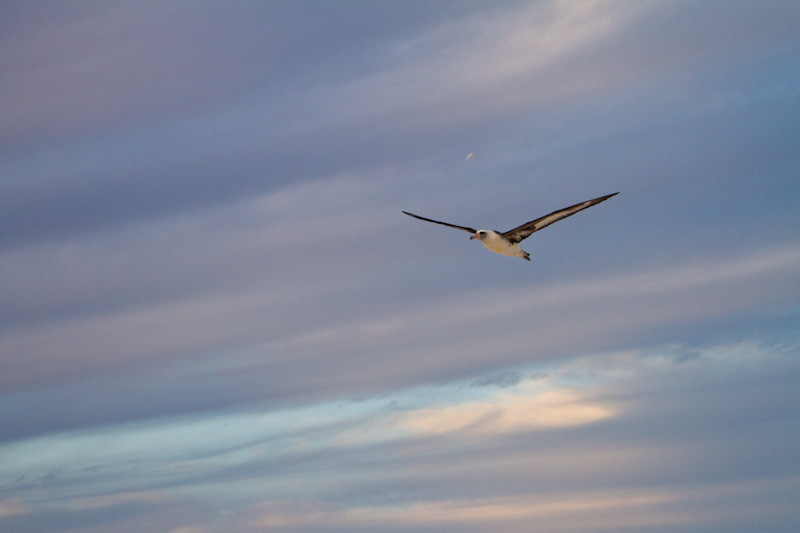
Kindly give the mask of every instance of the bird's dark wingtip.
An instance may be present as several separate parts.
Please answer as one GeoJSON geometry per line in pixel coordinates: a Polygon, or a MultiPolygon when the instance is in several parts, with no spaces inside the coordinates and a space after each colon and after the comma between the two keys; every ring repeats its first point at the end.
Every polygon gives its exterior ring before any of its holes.
{"type": "Polygon", "coordinates": [[[604,201],[619,194],[619,192],[615,192],[615,193],[610,194],[597,198],[596,200],[604,201]]]}

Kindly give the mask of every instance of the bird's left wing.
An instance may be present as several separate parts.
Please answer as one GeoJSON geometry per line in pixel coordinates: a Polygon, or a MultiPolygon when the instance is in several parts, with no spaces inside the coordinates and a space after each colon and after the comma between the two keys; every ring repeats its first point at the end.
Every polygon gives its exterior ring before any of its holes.
{"type": "Polygon", "coordinates": [[[403,211],[403,213],[412,217],[422,220],[450,227],[471,233],[476,234],[477,230],[467,227],[460,226],[444,222],[434,220],[423,217],[407,212],[403,211]]]}
{"type": "Polygon", "coordinates": [[[502,236],[507,238],[511,243],[518,243],[530,236],[531,234],[580,211],[604,201],[614,196],[619,193],[615,193],[605,196],[579,203],[569,207],[559,210],[535,220],[526,223],[518,227],[503,233],[502,236]]]}

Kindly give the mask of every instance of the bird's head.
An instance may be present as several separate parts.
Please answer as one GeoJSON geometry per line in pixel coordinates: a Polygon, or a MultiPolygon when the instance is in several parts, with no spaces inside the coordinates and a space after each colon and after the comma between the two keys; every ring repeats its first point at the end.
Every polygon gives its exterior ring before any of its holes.
{"type": "Polygon", "coordinates": [[[481,241],[485,239],[488,233],[486,230],[480,230],[470,237],[470,240],[476,239],[481,240],[481,241]]]}

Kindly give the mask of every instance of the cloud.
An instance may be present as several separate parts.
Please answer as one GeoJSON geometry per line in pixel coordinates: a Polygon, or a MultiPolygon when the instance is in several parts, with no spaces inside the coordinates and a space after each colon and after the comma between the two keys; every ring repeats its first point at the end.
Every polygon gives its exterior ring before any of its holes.
{"type": "Polygon", "coordinates": [[[476,433],[486,433],[524,431],[538,428],[565,427],[595,422],[614,415],[609,409],[584,401],[572,391],[564,390],[556,390],[537,394],[530,395],[520,394],[501,394],[489,401],[460,403],[454,406],[447,406],[428,408],[408,413],[403,416],[402,424],[415,432],[434,434],[455,432],[476,433]]]}
{"type": "Polygon", "coordinates": [[[18,499],[9,499],[4,501],[0,501],[0,519],[13,516],[28,514],[33,509],[29,506],[23,503],[18,499]]]}
{"type": "MultiPolygon", "coordinates": [[[[433,7],[373,8],[369,12],[378,29],[365,28],[333,8],[312,9],[272,5],[183,7],[133,3],[65,8],[58,13],[23,16],[9,38],[15,45],[2,48],[13,66],[0,90],[6,92],[0,114],[15,145],[2,159],[3,184],[0,199],[0,245],[13,247],[221,204],[350,171],[375,172],[397,165],[410,174],[409,162],[445,160],[448,152],[462,154],[467,140],[470,147],[494,145],[480,158],[489,168],[524,161],[530,176],[530,157],[573,142],[575,136],[608,135],[644,121],[660,123],[727,100],[729,108],[741,109],[749,94],[725,100],[716,89],[684,84],[669,91],[667,100],[656,88],[665,79],[703,74],[705,67],[735,64],[723,45],[676,50],[674,43],[655,40],[651,49],[634,44],[642,26],[675,15],[670,7],[652,4],[545,2],[529,5],[508,4],[492,10],[478,6],[454,14],[433,7]],[[337,32],[329,28],[333,19],[343,27],[337,32]],[[280,20],[298,21],[305,23],[288,26],[280,20]]],[[[745,30],[739,42],[758,63],[769,50],[785,48],[786,31],[775,32],[773,41],[745,30]]],[[[712,26],[726,23],[706,9],[699,18],[712,26]]],[[[695,31],[708,36],[706,26],[695,31]]]]}
{"type": "MultiPolygon", "coordinates": [[[[745,498],[754,491],[768,490],[773,493],[788,488],[792,480],[749,483],[731,487],[715,487],[718,492],[700,488],[677,492],[656,487],[649,489],[579,492],[557,495],[530,494],[513,498],[489,498],[450,500],[401,506],[368,507],[342,510],[311,502],[295,505],[288,502],[266,502],[249,511],[257,517],[248,519],[243,529],[271,527],[292,528],[304,527],[353,528],[359,531],[391,524],[401,530],[412,530],[419,527],[452,528],[469,531],[479,531],[489,527],[502,527],[504,531],[528,531],[532,521],[547,531],[593,531],[629,528],[650,529],[696,527],[699,523],[709,527],[722,523],[735,527],[736,522],[754,523],[759,518],[747,509],[720,506],[720,494],[729,499],[745,498]],[[693,510],[683,515],[670,509],[689,505],[693,510]]],[[[778,515],[792,516],[784,497],[773,508],[778,515]]]]}
{"type": "MultiPolygon", "coordinates": [[[[333,316],[322,311],[344,297],[379,287],[385,274],[403,266],[390,265],[359,277],[337,272],[360,258],[331,256],[309,257],[301,271],[324,273],[302,286],[254,279],[236,290],[217,291],[122,309],[6,329],[0,340],[6,359],[5,385],[22,393],[37,383],[64,382],[49,395],[55,417],[63,423],[98,412],[84,404],[93,397],[79,391],[111,392],[102,382],[112,379],[115,400],[107,404],[107,418],[117,413],[150,413],[157,404],[167,411],[187,409],[189,399],[219,408],[263,399],[302,401],[342,394],[369,394],[378,390],[473,376],[489,367],[502,368],[594,350],[614,350],[664,338],[665,332],[727,317],[751,316],[755,310],[791,306],[795,277],[800,254],[789,246],[740,256],[705,259],[660,269],[557,283],[522,285],[513,288],[481,287],[457,295],[427,296],[410,294],[395,300],[391,309],[354,306],[333,316]],[[125,368],[125,381],[111,378],[125,368]]],[[[286,251],[272,266],[287,261],[266,279],[298,278],[291,255],[305,255],[303,249],[286,251]]],[[[382,247],[366,252],[379,261],[382,247]]],[[[364,227],[364,232],[381,231],[381,225],[364,227]]],[[[230,243],[245,242],[232,235],[230,243]]],[[[262,254],[255,252],[253,267],[262,254]]],[[[220,243],[229,237],[221,232],[220,243]]]]}
{"type": "MultiPolygon", "coordinates": [[[[532,519],[554,531],[745,523],[786,524],[797,518],[787,488],[798,479],[790,420],[798,369],[793,346],[743,344],[700,347],[668,347],[637,352],[594,354],[546,365],[517,369],[530,377],[512,385],[473,387],[470,380],[402,390],[357,401],[342,400],[281,409],[256,408],[74,431],[3,445],[4,473],[0,496],[15,495],[5,508],[20,511],[7,519],[39,516],[52,507],[95,518],[134,503],[143,517],[156,510],[151,504],[160,502],[168,508],[190,510],[203,501],[213,530],[248,531],[259,527],[368,529],[390,521],[400,530],[448,525],[480,529],[492,524],[519,531],[532,519]],[[680,356],[688,349],[696,355],[688,361],[680,356]],[[748,469],[731,468],[746,459],[748,469]],[[74,494],[74,487],[94,487],[74,494]],[[234,514],[214,516],[225,508],[234,514]]],[[[193,521],[174,513],[164,529],[192,526],[193,521]]]]}
{"type": "MultiPolygon", "coordinates": [[[[612,510],[618,513],[640,508],[644,511],[668,503],[669,496],[654,494],[624,493],[580,494],[571,494],[552,502],[543,502],[539,494],[509,502],[509,498],[497,499],[461,500],[430,503],[423,503],[401,508],[355,510],[352,514],[358,519],[370,523],[402,523],[408,526],[415,524],[430,526],[439,525],[481,525],[486,528],[490,524],[517,523],[521,521],[536,520],[541,525],[541,520],[556,517],[563,519],[568,517],[579,524],[581,515],[591,515],[597,520],[598,515],[612,510]]],[[[645,522],[639,525],[652,525],[645,522]]],[[[597,527],[595,521],[592,527],[597,527]]]]}

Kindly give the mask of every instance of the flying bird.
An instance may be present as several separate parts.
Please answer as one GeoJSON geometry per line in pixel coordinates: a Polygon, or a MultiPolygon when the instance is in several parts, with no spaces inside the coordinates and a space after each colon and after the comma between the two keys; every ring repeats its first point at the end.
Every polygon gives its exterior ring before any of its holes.
{"type": "Polygon", "coordinates": [[[415,218],[465,231],[473,234],[470,239],[477,239],[490,251],[511,257],[518,257],[530,261],[530,255],[520,248],[519,243],[534,233],[556,222],[572,215],[582,210],[604,201],[614,196],[618,193],[608,195],[576,204],[523,224],[518,227],[503,233],[491,230],[476,230],[472,228],[434,220],[403,211],[403,213],[415,218]]]}
{"type": "Polygon", "coordinates": [[[473,153],[469,153],[466,157],[465,161],[469,160],[470,158],[475,157],[475,154],[473,153]]]}

